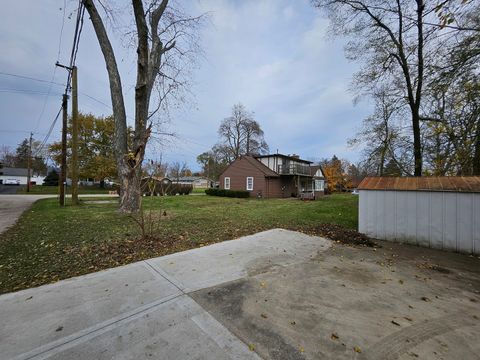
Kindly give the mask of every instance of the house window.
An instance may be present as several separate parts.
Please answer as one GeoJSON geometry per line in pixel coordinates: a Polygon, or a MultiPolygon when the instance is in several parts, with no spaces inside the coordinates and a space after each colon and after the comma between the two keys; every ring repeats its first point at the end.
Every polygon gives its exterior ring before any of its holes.
{"type": "Polygon", "coordinates": [[[248,191],[252,191],[253,189],[254,178],[252,177],[247,177],[246,180],[246,190],[248,191]]]}
{"type": "Polygon", "coordinates": [[[315,180],[315,191],[323,191],[324,189],[324,181],[322,180],[315,180]]]}
{"type": "Polygon", "coordinates": [[[225,177],[224,180],[224,189],[229,190],[230,188],[230,177],[225,177]]]}

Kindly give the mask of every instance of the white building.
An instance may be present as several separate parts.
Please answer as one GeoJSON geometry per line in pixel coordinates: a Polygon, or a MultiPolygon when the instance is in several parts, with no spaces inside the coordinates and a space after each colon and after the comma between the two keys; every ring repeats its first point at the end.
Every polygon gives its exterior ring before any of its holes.
{"type": "MultiPolygon", "coordinates": [[[[4,167],[6,168],[0,168],[0,184],[7,184],[14,185],[16,181],[18,185],[26,185],[28,180],[28,168],[10,168],[4,167]]],[[[31,183],[38,185],[42,185],[45,177],[37,174],[32,174],[31,179],[31,183]]]]}
{"type": "Polygon", "coordinates": [[[389,178],[365,178],[358,187],[359,193],[359,232],[375,238],[408,243],[422,246],[468,253],[480,254],[480,176],[474,177],[431,177],[389,178]]]}

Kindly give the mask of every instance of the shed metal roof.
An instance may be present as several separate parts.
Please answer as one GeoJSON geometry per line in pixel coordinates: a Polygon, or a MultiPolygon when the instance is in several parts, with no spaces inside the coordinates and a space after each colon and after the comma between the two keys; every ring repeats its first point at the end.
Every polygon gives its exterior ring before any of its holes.
{"type": "Polygon", "coordinates": [[[480,192],[480,176],[463,176],[461,177],[368,177],[363,180],[358,187],[359,190],[384,190],[407,191],[428,191],[451,192],[480,192]]]}

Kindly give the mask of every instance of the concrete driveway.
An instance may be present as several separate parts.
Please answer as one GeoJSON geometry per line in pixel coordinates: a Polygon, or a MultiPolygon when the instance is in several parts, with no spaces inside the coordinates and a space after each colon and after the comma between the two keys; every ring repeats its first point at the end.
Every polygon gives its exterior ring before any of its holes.
{"type": "Polygon", "coordinates": [[[29,208],[34,202],[40,199],[45,198],[54,197],[54,195],[27,195],[5,194],[0,194],[0,234],[12,225],[13,225],[23,212],[29,208]]]}
{"type": "Polygon", "coordinates": [[[469,256],[394,244],[383,243],[380,249],[347,247],[324,239],[284,230],[276,229],[239,239],[136,263],[36,288],[0,296],[0,354],[2,359],[324,359],[478,359],[480,352],[480,259],[469,256]]]}
{"type": "MultiPolygon", "coordinates": [[[[34,202],[41,199],[50,198],[56,198],[58,195],[54,195],[10,194],[0,194],[0,234],[15,223],[22,213],[26,210],[31,207],[34,202]]],[[[118,197],[117,195],[99,194],[82,194],[78,196],[82,198],[99,197],[118,197]]],[[[67,195],[68,199],[72,195],[67,195]]]]}

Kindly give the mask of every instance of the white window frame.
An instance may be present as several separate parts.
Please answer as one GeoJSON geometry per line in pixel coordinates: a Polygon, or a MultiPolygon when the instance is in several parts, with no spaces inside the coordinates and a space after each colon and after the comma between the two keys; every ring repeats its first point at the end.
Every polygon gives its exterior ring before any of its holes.
{"type": "Polygon", "coordinates": [[[230,177],[225,177],[224,180],[224,189],[228,190],[230,189],[230,185],[231,181],[230,182],[230,177]]]}
{"type": "Polygon", "coordinates": [[[315,180],[315,187],[314,185],[315,191],[323,191],[324,189],[324,180],[315,180]]]}
{"type": "Polygon", "coordinates": [[[254,183],[254,177],[246,177],[246,190],[249,191],[253,191],[254,183]],[[249,187],[249,181],[251,178],[251,187],[249,187]]]}

